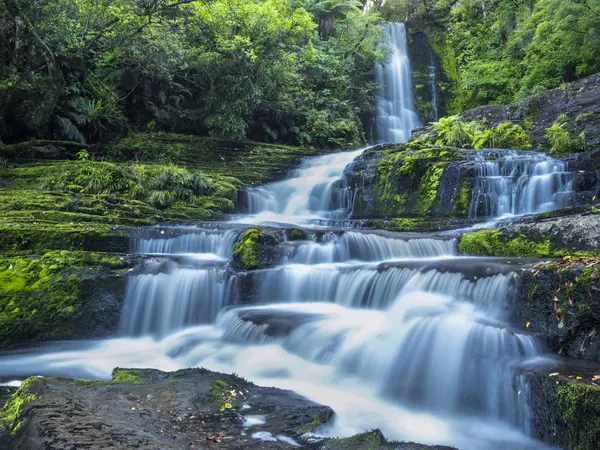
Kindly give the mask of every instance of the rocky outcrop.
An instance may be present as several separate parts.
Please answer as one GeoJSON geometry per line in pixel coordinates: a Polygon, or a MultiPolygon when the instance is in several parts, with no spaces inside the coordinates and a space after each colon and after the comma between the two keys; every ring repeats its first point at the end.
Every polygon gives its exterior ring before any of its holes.
{"type": "Polygon", "coordinates": [[[484,120],[493,126],[508,121],[524,124],[533,138],[536,145],[541,145],[548,148],[550,146],[545,137],[546,129],[551,127],[561,114],[565,115],[566,123],[564,128],[568,130],[571,138],[577,138],[581,133],[585,133],[586,146],[592,147],[600,145],[600,74],[596,74],[549,91],[536,97],[531,97],[510,105],[502,106],[489,105],[466,111],[461,114],[462,119],[467,121],[476,120],[484,120]]]}
{"type": "Polygon", "coordinates": [[[0,348],[38,340],[97,337],[116,331],[124,296],[127,269],[135,265],[138,258],[126,255],[85,252],[54,251],[38,256],[22,256],[0,257],[0,348]]]}
{"type": "Polygon", "coordinates": [[[8,449],[45,448],[86,448],[90,449],[119,448],[205,448],[216,445],[221,449],[276,449],[295,448],[340,450],[349,448],[356,449],[378,448],[452,450],[448,447],[431,447],[389,442],[378,432],[367,433],[348,439],[320,439],[311,434],[333,417],[334,413],[329,407],[316,404],[292,392],[274,388],[260,387],[234,375],[221,374],[203,369],[188,369],[170,373],[150,369],[138,370],[115,369],[109,382],[51,378],[29,378],[5,406],[3,414],[6,433],[4,437],[8,449]]]}
{"type": "Polygon", "coordinates": [[[600,362],[600,258],[582,258],[566,257],[555,261],[543,261],[519,274],[521,286],[515,301],[511,319],[516,325],[527,329],[538,336],[555,353],[563,356],[600,362]]]}

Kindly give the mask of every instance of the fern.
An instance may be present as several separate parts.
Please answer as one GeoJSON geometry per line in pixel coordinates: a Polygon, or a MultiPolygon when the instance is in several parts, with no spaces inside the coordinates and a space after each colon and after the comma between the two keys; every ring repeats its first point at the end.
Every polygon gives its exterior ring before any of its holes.
{"type": "Polygon", "coordinates": [[[85,138],[77,126],[68,118],[60,116],[56,118],[57,122],[61,135],[66,139],[79,142],[81,143],[85,143],[85,138]]]}

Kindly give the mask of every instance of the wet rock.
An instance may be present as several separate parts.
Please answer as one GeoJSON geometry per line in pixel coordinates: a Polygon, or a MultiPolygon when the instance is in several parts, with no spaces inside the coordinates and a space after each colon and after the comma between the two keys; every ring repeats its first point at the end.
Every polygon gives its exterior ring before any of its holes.
{"type": "Polygon", "coordinates": [[[594,379],[595,375],[577,371],[570,373],[567,367],[567,372],[557,371],[551,373],[545,372],[531,372],[527,374],[530,390],[530,399],[532,410],[533,428],[535,437],[565,450],[588,450],[600,448],[600,389],[594,379]]]}
{"type": "MultiPolygon", "coordinates": [[[[222,374],[202,369],[188,369],[170,373],[149,369],[138,370],[116,369],[110,382],[53,378],[29,379],[18,394],[27,400],[19,403],[19,410],[6,425],[8,433],[3,436],[7,449],[48,448],[59,449],[156,448],[280,449],[291,448],[322,449],[368,448],[425,449],[448,449],[448,447],[430,447],[413,444],[388,443],[380,432],[363,434],[351,439],[320,439],[309,433],[330,420],[334,413],[329,407],[316,404],[290,391],[273,388],[260,387],[233,375],[222,374]],[[357,446],[348,447],[346,442],[358,442],[357,446]]],[[[16,403],[9,403],[9,408],[12,412],[16,403]]]]}
{"type": "Polygon", "coordinates": [[[544,215],[526,219],[501,227],[501,231],[513,235],[523,235],[529,240],[539,242],[548,240],[554,249],[560,249],[571,254],[582,251],[593,252],[600,252],[600,211],[591,211],[560,217],[553,217],[545,218],[544,215]]]}
{"type": "Polygon", "coordinates": [[[519,277],[521,286],[515,301],[511,321],[521,327],[525,327],[531,332],[535,333],[556,354],[587,360],[600,361],[600,258],[579,258],[567,257],[556,261],[542,262],[522,272],[519,277]]]}

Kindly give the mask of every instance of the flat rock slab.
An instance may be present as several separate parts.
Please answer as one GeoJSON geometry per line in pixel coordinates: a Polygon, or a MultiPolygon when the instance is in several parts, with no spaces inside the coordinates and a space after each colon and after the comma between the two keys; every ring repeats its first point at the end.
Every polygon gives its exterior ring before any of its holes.
{"type": "Polygon", "coordinates": [[[12,423],[14,435],[0,434],[0,444],[3,449],[37,449],[46,448],[55,450],[104,449],[257,449],[263,450],[299,448],[319,450],[365,449],[434,450],[454,450],[449,447],[387,441],[380,431],[375,430],[343,439],[320,438],[312,433],[334,416],[332,408],[314,403],[291,391],[257,386],[239,377],[209,371],[205,369],[187,369],[169,373],[151,369],[115,369],[111,382],[87,381],[55,377],[32,379],[16,395],[25,389],[27,395],[34,395],[35,399],[22,404],[19,424],[12,423]]]}
{"type": "Polygon", "coordinates": [[[125,383],[113,376],[112,382],[88,382],[62,378],[39,378],[28,385],[28,391],[35,394],[36,399],[22,407],[24,422],[10,443],[10,448],[21,449],[48,448],[57,449],[202,449],[206,448],[231,449],[277,449],[294,447],[293,441],[308,448],[314,446],[301,436],[307,428],[328,420],[334,414],[330,408],[313,403],[290,391],[273,388],[259,387],[236,376],[217,373],[202,369],[188,369],[170,373],[153,370],[123,371],[125,383]],[[261,419],[262,424],[247,427],[243,423],[248,416],[261,419]],[[263,438],[272,440],[262,440],[251,436],[260,431],[263,438]],[[230,404],[231,408],[220,409],[226,404],[230,404]]]}

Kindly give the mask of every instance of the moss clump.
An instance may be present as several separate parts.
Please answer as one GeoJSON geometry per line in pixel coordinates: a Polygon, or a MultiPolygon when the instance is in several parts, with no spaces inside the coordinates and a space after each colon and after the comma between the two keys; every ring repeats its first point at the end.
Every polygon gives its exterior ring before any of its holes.
{"type": "Polygon", "coordinates": [[[458,191],[454,198],[453,211],[453,217],[467,217],[469,213],[470,202],[472,190],[469,180],[465,177],[463,177],[458,191]]]}
{"type": "Polygon", "coordinates": [[[53,333],[65,326],[81,309],[80,288],[100,271],[120,270],[125,268],[125,264],[119,257],[100,253],[59,251],[53,251],[34,257],[0,257],[0,347],[15,341],[23,342],[35,336],[39,339],[52,337],[53,333]]]}
{"type": "Polygon", "coordinates": [[[393,449],[397,447],[394,443],[387,441],[380,430],[373,430],[373,431],[355,435],[348,438],[334,439],[327,440],[326,448],[332,450],[374,450],[393,449]]]}
{"type": "Polygon", "coordinates": [[[286,236],[289,241],[294,241],[305,240],[307,239],[307,235],[305,231],[298,229],[290,229],[286,231],[286,236]]]}
{"type": "Polygon", "coordinates": [[[143,374],[143,370],[133,369],[125,369],[115,368],[112,373],[111,379],[110,383],[127,384],[142,384],[147,381],[143,374]]]}
{"type": "Polygon", "coordinates": [[[464,254],[478,256],[526,257],[543,257],[551,255],[551,244],[549,240],[545,240],[541,242],[536,242],[528,240],[525,236],[521,235],[514,237],[497,230],[481,230],[464,234],[461,238],[459,246],[459,250],[464,254]]]}
{"type": "Polygon", "coordinates": [[[26,404],[36,399],[36,395],[29,390],[30,384],[38,378],[36,377],[31,377],[22,382],[20,387],[10,398],[3,408],[1,416],[2,416],[3,428],[11,434],[16,434],[23,424],[23,420],[22,416],[23,408],[26,404]]]}
{"type": "Polygon", "coordinates": [[[313,415],[313,419],[312,422],[305,425],[297,430],[297,434],[314,433],[321,425],[325,424],[332,418],[333,414],[331,411],[327,413],[317,414],[313,415]]]}
{"type": "Polygon", "coordinates": [[[245,230],[234,246],[233,251],[233,266],[238,270],[252,270],[257,269],[261,266],[260,259],[260,246],[262,235],[262,229],[257,227],[253,227],[245,230]]]}
{"type": "Polygon", "coordinates": [[[597,252],[591,251],[575,251],[568,249],[554,246],[549,237],[544,237],[540,240],[532,240],[522,234],[516,235],[503,232],[499,230],[481,230],[463,234],[460,241],[459,248],[462,254],[477,256],[525,257],[561,257],[565,256],[582,257],[593,257],[597,256],[597,252]]]}
{"type": "Polygon", "coordinates": [[[600,389],[594,386],[588,385],[580,383],[561,380],[556,382],[559,384],[556,395],[557,401],[562,413],[562,417],[570,435],[570,448],[574,450],[586,450],[600,448],[600,389]]]}

